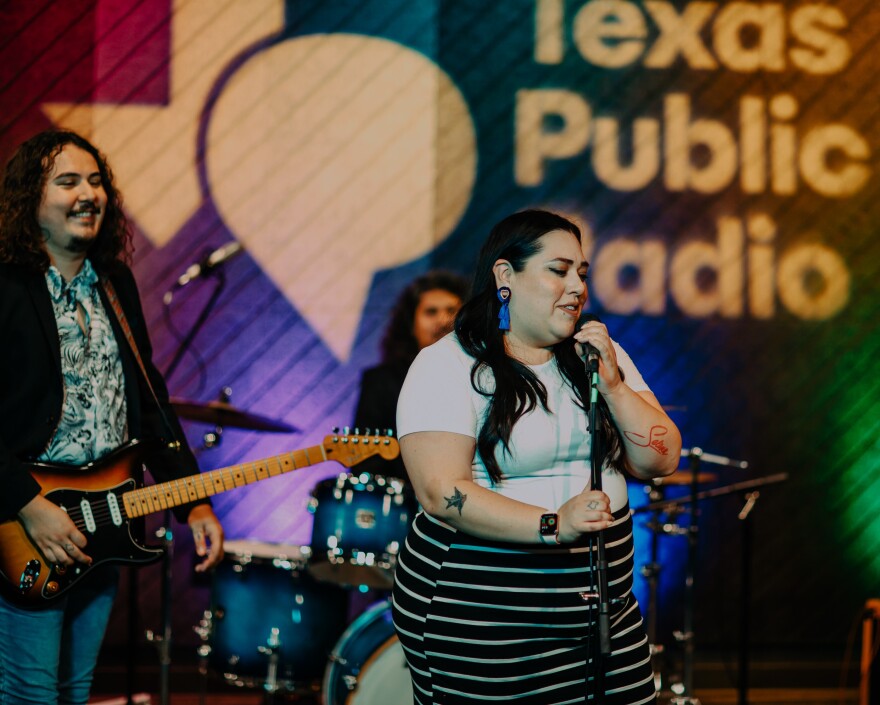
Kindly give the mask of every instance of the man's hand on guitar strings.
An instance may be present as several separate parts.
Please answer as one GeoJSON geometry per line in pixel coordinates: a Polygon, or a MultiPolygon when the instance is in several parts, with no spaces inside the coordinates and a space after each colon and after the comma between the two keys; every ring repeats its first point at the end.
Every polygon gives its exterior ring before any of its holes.
{"type": "Polygon", "coordinates": [[[48,561],[57,565],[70,566],[77,562],[91,565],[92,559],[82,550],[87,545],[87,539],[77,528],[66,512],[42,496],[38,495],[20,510],[19,516],[27,533],[48,561]]]}

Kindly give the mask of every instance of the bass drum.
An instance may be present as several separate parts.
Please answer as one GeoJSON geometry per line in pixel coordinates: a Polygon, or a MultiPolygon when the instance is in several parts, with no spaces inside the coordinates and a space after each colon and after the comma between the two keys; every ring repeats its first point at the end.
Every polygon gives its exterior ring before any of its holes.
{"type": "Polygon", "coordinates": [[[411,705],[413,700],[411,679],[405,657],[392,623],[390,602],[386,600],[374,605],[358,618],[344,633],[331,654],[329,663],[325,672],[323,685],[324,705],[411,705]]]}
{"type": "Polygon", "coordinates": [[[225,556],[213,575],[208,662],[211,669],[222,674],[226,681],[239,686],[290,690],[315,690],[326,664],[327,657],[346,625],[348,595],[342,588],[318,583],[305,572],[305,556],[301,547],[246,540],[224,541],[225,556]]]}

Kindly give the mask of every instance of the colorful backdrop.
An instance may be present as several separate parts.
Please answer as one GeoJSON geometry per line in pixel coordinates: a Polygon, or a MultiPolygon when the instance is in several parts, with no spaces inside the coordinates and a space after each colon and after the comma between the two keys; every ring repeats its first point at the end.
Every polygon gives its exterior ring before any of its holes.
{"type": "MultiPolygon", "coordinates": [[[[185,268],[225,242],[239,241],[245,252],[224,266],[225,285],[192,347],[168,381],[174,395],[208,402],[229,385],[234,405],[294,424],[297,434],[263,434],[227,428],[218,447],[198,453],[206,470],[318,443],[332,426],[351,423],[361,370],[378,362],[380,337],[394,300],[412,278],[435,266],[468,273],[490,225],[516,208],[545,207],[568,213],[583,223],[591,266],[590,305],[631,355],[683,431],[685,445],[750,462],[748,471],[704,466],[719,475],[714,487],[785,471],[789,481],[764,488],[753,513],[751,635],[757,647],[840,651],[861,604],[880,590],[880,413],[878,299],[880,196],[877,179],[880,104],[876,76],[880,10],[874,0],[733,2],[589,0],[336,0],[37,0],[0,3],[0,150],[5,158],[22,139],[55,124],[90,136],[110,158],[136,232],[136,269],[160,367],[167,368],[220,279],[200,279],[162,301],[185,268]]],[[[695,588],[697,644],[725,647],[735,642],[740,588],[741,497],[703,503],[695,588]]],[[[299,545],[309,543],[312,517],[305,509],[311,487],[340,468],[323,465],[218,497],[215,505],[229,536],[299,545]]],[[[685,539],[661,537],[661,642],[681,626],[685,539]]],[[[184,644],[207,601],[207,588],[190,581],[191,547],[181,531],[176,568],[175,631],[184,644]]],[[[158,572],[139,573],[145,621],[155,623],[158,572]]],[[[200,446],[207,426],[187,421],[190,442],[200,446]]],[[[638,566],[647,561],[648,532],[640,529],[638,566]]],[[[632,504],[645,503],[643,487],[632,485],[632,504]]]]}

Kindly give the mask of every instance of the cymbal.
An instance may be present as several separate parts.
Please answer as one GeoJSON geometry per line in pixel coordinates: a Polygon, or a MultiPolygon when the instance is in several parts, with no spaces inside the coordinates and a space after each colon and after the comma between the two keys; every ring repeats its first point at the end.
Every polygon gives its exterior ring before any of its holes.
{"type": "MultiPolygon", "coordinates": [[[[672,474],[664,477],[658,477],[651,480],[651,484],[656,486],[673,485],[677,486],[682,485],[688,485],[692,484],[693,474],[690,470],[680,470],[672,474]]],[[[718,477],[717,474],[708,472],[701,472],[697,473],[697,484],[703,484],[717,481],[718,477]]]]}
{"type": "Polygon", "coordinates": [[[241,410],[226,402],[218,401],[200,402],[177,398],[172,398],[170,402],[172,407],[180,418],[207,423],[216,426],[269,432],[290,433],[297,431],[296,428],[282,421],[241,410]]]}

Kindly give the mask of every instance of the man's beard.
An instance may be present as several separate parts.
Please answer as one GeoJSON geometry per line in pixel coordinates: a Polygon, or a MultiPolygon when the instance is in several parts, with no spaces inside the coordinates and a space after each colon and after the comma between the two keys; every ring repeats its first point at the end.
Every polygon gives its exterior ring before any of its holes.
{"type": "Polygon", "coordinates": [[[78,254],[87,252],[91,248],[95,241],[95,238],[85,238],[77,236],[72,236],[67,244],[65,248],[69,252],[78,254]]]}

